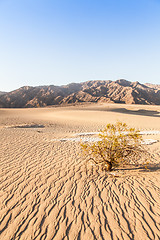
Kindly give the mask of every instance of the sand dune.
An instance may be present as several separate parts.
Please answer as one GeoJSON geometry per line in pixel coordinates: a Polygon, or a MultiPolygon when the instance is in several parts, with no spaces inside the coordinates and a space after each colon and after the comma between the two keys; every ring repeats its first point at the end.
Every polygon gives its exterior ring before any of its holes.
{"type": "MultiPolygon", "coordinates": [[[[113,239],[122,239],[126,240],[131,239],[139,240],[154,239],[160,240],[160,142],[157,142],[149,146],[151,151],[156,155],[157,160],[151,159],[151,163],[148,170],[138,167],[127,167],[123,169],[118,169],[111,173],[102,172],[98,167],[89,163],[87,165],[85,160],[81,155],[81,151],[79,146],[79,142],[69,141],[53,141],[53,139],[74,137],[76,133],[97,132],[109,122],[123,121],[130,125],[144,131],[160,131],[160,106],[154,106],[105,105],[97,105],[95,104],[78,107],[31,109],[0,109],[0,139],[1,143],[0,156],[0,239],[4,240],[25,239],[37,239],[76,240],[100,239],[104,240],[113,239]]],[[[154,134],[148,137],[159,141],[160,139],[160,134],[154,134]]],[[[143,135],[144,139],[148,139],[147,135],[143,135]]]]}

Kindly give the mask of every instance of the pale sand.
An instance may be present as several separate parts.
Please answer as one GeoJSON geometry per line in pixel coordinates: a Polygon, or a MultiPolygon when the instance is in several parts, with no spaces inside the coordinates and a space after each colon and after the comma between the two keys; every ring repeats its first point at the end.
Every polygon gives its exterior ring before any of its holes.
{"type": "MultiPolygon", "coordinates": [[[[68,141],[64,142],[58,141],[53,141],[54,139],[75,137],[76,133],[96,132],[103,128],[107,123],[115,123],[117,120],[126,122],[130,126],[138,128],[142,131],[160,131],[160,106],[151,106],[100,104],[90,104],[83,106],[35,109],[0,109],[0,139],[1,143],[0,154],[0,239],[4,240],[25,239],[47,239],[68,240],[80,239],[85,240],[100,239],[104,240],[115,239],[133,239],[138,240],[155,239],[160,240],[160,141],[149,146],[152,152],[156,154],[157,160],[151,159],[152,164],[148,170],[141,168],[127,168],[115,171],[111,174],[103,172],[95,166],[90,164],[86,165],[86,161],[80,154],[79,142],[68,141]]],[[[149,136],[150,139],[160,140],[160,134],[154,134],[149,136]]],[[[144,139],[149,137],[144,135],[144,139]]]]}

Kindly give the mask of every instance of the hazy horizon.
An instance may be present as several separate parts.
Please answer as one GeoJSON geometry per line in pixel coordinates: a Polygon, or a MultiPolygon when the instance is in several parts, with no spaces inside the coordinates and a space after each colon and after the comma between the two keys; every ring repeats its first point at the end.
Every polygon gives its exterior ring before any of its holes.
{"type": "Polygon", "coordinates": [[[125,79],[133,82],[138,81],[143,84],[144,83],[160,84],[160,70],[159,66],[160,58],[160,13],[160,2],[157,0],[130,0],[132,1],[124,0],[104,0],[100,1],[96,0],[85,0],[80,1],[68,0],[57,0],[53,1],[49,0],[33,0],[35,1],[27,0],[22,1],[18,0],[0,0],[0,32],[1,36],[0,41],[0,77],[1,81],[0,90],[8,92],[24,86],[61,85],[65,85],[73,82],[77,83],[91,80],[110,80],[125,79]]]}

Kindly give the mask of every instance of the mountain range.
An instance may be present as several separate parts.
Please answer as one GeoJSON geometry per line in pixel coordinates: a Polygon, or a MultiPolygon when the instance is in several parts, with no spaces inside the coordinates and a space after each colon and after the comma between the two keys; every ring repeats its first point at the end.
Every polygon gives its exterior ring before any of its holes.
{"type": "Polygon", "coordinates": [[[122,79],[114,81],[107,80],[109,81],[100,80],[92,81],[88,81],[80,83],[72,83],[67,85],[59,86],[50,85],[48,86],[39,86],[35,87],[25,86],[13,91],[5,93],[6,92],[0,92],[0,108],[19,108],[42,107],[54,105],[68,104],[90,102],[102,102],[115,103],[138,104],[145,104],[160,105],[160,85],[148,84],[142,84],[138,82],[132,82],[122,79]]]}

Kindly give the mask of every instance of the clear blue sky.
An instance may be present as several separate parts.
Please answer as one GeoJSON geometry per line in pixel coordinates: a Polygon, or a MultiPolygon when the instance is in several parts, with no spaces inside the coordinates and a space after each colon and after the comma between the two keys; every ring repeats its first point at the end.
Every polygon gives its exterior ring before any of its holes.
{"type": "Polygon", "coordinates": [[[158,84],[160,84],[160,0],[0,0],[0,91],[10,91],[25,85],[37,86],[38,85],[60,85],[72,82],[80,82],[88,80],[114,80],[122,78],[132,81],[138,81],[142,83],[148,82],[158,84]]]}

